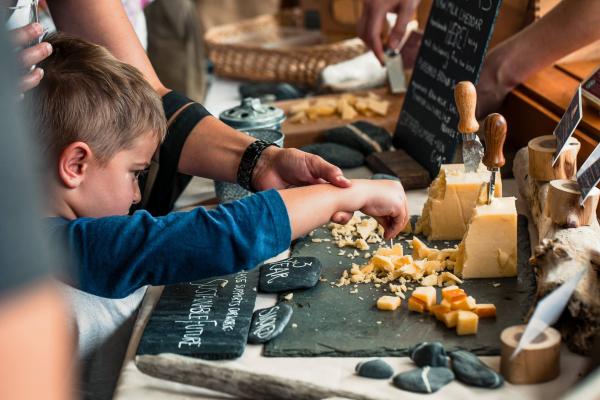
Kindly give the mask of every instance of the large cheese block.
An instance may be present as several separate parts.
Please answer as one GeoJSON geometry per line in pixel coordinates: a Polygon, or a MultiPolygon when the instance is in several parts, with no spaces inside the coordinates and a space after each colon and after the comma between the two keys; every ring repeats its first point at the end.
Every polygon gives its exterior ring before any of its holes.
{"type": "MultiPolygon", "coordinates": [[[[416,232],[425,234],[429,240],[460,240],[464,235],[476,204],[485,202],[487,194],[487,187],[490,177],[490,173],[482,163],[477,172],[465,173],[463,164],[446,164],[441,166],[440,172],[429,188],[428,197],[421,215],[416,225],[416,232]]],[[[495,197],[502,197],[502,184],[500,174],[496,175],[495,197]]]]}
{"type": "Polygon", "coordinates": [[[504,198],[494,198],[491,204],[478,205],[475,209],[466,233],[459,246],[456,265],[454,270],[455,274],[464,278],[483,278],[512,277],[517,275],[517,215],[514,196],[504,198]]]}

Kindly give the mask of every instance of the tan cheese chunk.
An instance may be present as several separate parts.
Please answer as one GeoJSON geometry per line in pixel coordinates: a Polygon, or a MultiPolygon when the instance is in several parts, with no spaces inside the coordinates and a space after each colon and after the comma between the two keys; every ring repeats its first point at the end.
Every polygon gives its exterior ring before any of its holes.
{"type": "Polygon", "coordinates": [[[478,322],[479,318],[478,315],[473,312],[469,311],[458,311],[458,316],[456,328],[457,335],[469,335],[476,334],[478,329],[478,322]]]}
{"type": "Polygon", "coordinates": [[[476,207],[475,212],[470,222],[469,227],[460,245],[454,272],[463,278],[483,278],[512,277],[517,275],[517,215],[514,196],[505,198],[495,198],[490,205],[485,204],[476,207]]]}
{"type": "Polygon", "coordinates": [[[476,306],[476,302],[474,298],[470,296],[466,297],[456,301],[451,302],[451,308],[454,310],[459,310],[470,311],[474,310],[476,306]]]}
{"type": "Polygon", "coordinates": [[[430,309],[432,305],[436,304],[436,291],[434,287],[428,286],[419,286],[413,291],[412,296],[424,302],[426,306],[426,310],[430,309]]]}
{"type": "MultiPolygon", "coordinates": [[[[429,240],[460,240],[466,232],[467,226],[480,197],[482,189],[486,188],[489,181],[490,173],[482,163],[477,172],[465,173],[463,164],[446,164],[441,166],[440,172],[429,188],[428,197],[421,216],[417,222],[415,231],[426,235],[429,240]]],[[[496,186],[495,195],[500,198],[502,194],[502,183],[499,173],[496,178],[496,186]]]]}
{"type": "Polygon", "coordinates": [[[447,328],[453,328],[457,326],[458,318],[458,312],[460,311],[449,311],[451,312],[441,313],[440,316],[440,321],[441,321],[445,324],[447,328]]]}
{"type": "Polygon", "coordinates": [[[400,306],[401,302],[401,298],[396,296],[383,296],[377,299],[377,308],[380,310],[392,311],[397,309],[400,306]]]}
{"type": "Polygon", "coordinates": [[[473,311],[481,318],[491,318],[496,317],[496,308],[494,304],[478,304],[473,311]]]}
{"type": "Polygon", "coordinates": [[[409,298],[408,303],[408,307],[409,311],[413,311],[421,313],[425,312],[427,308],[425,302],[413,296],[409,298]]]}

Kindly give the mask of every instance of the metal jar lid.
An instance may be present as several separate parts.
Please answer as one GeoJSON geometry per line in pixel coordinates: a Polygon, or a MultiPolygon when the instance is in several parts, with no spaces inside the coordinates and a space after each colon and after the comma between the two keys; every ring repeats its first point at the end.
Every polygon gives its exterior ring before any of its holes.
{"type": "Polygon", "coordinates": [[[265,105],[261,103],[260,99],[247,97],[243,99],[241,105],[222,112],[219,117],[221,121],[234,128],[240,130],[271,128],[278,128],[285,118],[285,114],[283,110],[271,105],[265,105]]]}

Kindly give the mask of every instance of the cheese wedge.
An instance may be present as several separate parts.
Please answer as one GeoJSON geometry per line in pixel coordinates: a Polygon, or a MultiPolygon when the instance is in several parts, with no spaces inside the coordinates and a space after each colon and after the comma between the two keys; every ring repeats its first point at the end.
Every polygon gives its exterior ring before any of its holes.
{"type": "MultiPolygon", "coordinates": [[[[484,199],[490,174],[486,167],[482,164],[477,172],[465,173],[463,164],[446,164],[441,166],[440,172],[429,188],[427,200],[415,228],[416,233],[422,233],[427,236],[429,240],[460,240],[466,232],[467,226],[476,205],[484,199]]],[[[502,182],[499,174],[497,173],[495,195],[500,198],[502,194],[502,182]]]]}
{"type": "Polygon", "coordinates": [[[483,278],[512,277],[517,275],[517,215],[514,196],[504,198],[495,198],[490,205],[481,205],[477,206],[466,233],[460,244],[454,273],[463,278],[483,278]]]}

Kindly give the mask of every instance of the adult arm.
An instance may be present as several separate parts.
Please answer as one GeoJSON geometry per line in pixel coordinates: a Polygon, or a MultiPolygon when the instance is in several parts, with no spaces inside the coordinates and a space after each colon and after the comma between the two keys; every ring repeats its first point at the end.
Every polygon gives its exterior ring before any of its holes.
{"type": "Polygon", "coordinates": [[[594,0],[563,0],[554,8],[540,19],[500,44],[489,53],[486,59],[478,87],[478,117],[483,118],[488,114],[498,110],[506,95],[519,84],[538,71],[550,65],[561,58],[595,41],[600,39],[600,1],[594,0]]]}
{"type": "MultiPolygon", "coordinates": [[[[119,59],[138,68],[157,92],[162,96],[170,91],[160,81],[128,20],[120,0],[85,1],[81,0],[50,0],[48,4],[57,27],[62,31],[73,34],[106,47],[119,59]]],[[[254,139],[229,127],[213,117],[205,117],[195,126],[185,141],[179,158],[178,171],[184,174],[205,177],[218,180],[234,182],[241,155],[254,139]]],[[[270,149],[261,159],[262,169],[270,172],[252,178],[256,188],[264,189],[273,187],[282,188],[296,184],[312,184],[323,179],[335,185],[345,187],[350,184],[339,168],[323,161],[316,156],[294,153],[284,150],[270,149]],[[289,163],[303,167],[300,169],[289,168],[289,163]]]]}

